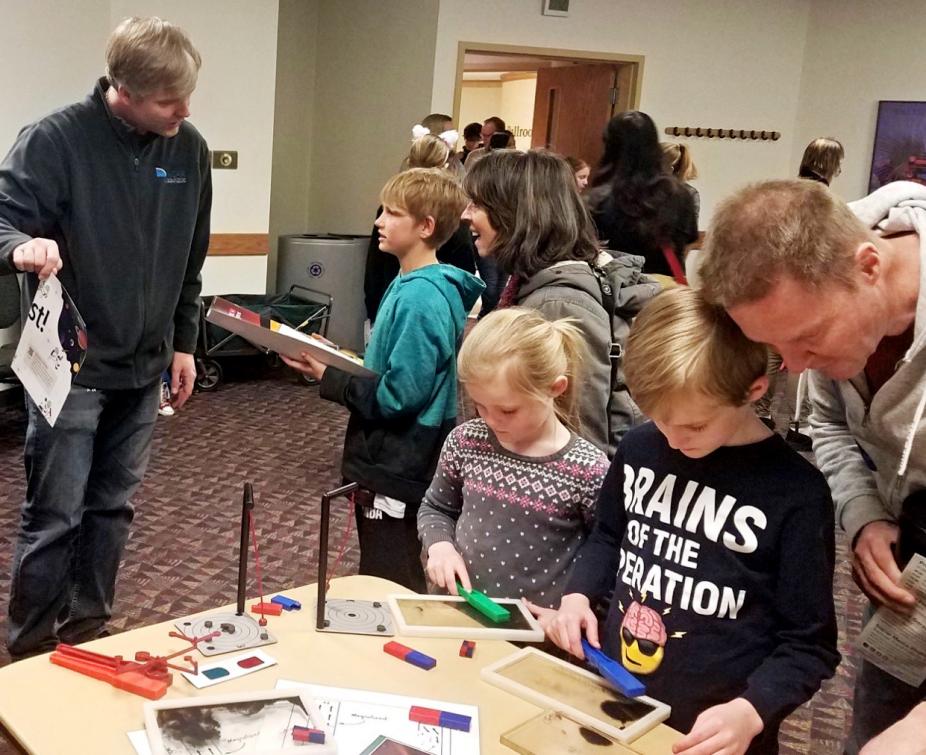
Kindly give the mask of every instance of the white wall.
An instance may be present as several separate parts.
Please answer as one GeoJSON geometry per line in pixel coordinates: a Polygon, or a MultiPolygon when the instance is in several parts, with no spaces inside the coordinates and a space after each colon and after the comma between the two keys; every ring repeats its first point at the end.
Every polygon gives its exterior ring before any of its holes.
{"type": "MultiPolygon", "coordinates": [[[[68,3],[51,0],[0,0],[0,9],[5,41],[0,53],[0,90],[6,94],[0,113],[0,154],[8,151],[21,127],[57,108],[84,98],[104,70],[104,53],[107,37],[118,22],[130,15],[158,15],[185,28],[203,56],[203,66],[193,99],[191,121],[204,135],[212,148],[239,150],[239,170],[214,172],[213,233],[264,233],[268,232],[276,61],[277,0],[82,0],[68,3]]],[[[244,292],[264,291],[266,256],[210,259],[203,276],[206,289],[233,282],[245,285],[244,292]]]]}
{"type": "MultiPolygon", "coordinates": [[[[0,0],[0,13],[5,41],[0,51],[0,92],[5,93],[3,106],[0,110],[0,155],[5,155],[23,126],[68,103],[79,100],[89,93],[102,70],[103,50],[109,26],[109,4],[107,0],[88,0],[80,4],[63,4],[54,0],[37,0],[28,3],[17,0],[0,0]],[[83,40],[82,44],[74,44],[75,39],[83,40]]],[[[0,331],[0,346],[14,343],[19,339],[19,324],[0,331]]],[[[0,392],[9,389],[11,385],[0,385],[0,392]]]]}
{"type": "MultiPolygon", "coordinates": [[[[486,118],[496,115],[503,117],[501,113],[501,105],[502,85],[501,81],[481,81],[464,81],[461,95],[459,123],[455,124],[461,135],[465,126],[472,122],[483,123],[486,118]]],[[[459,146],[462,150],[462,140],[459,146]]]]}
{"type": "Polygon", "coordinates": [[[503,81],[501,103],[502,116],[505,120],[507,128],[515,134],[516,148],[524,150],[530,149],[533,118],[536,90],[536,76],[529,78],[520,78],[503,81]]]}
{"type": "Polygon", "coordinates": [[[282,234],[307,232],[309,225],[309,184],[314,122],[319,0],[280,0],[279,13],[271,191],[270,198],[270,255],[268,259],[267,291],[276,291],[276,260],[278,239],[282,234]]]}
{"type": "Polygon", "coordinates": [[[636,0],[583,0],[573,3],[567,18],[541,16],[540,3],[523,0],[440,0],[432,102],[433,110],[450,110],[453,101],[458,41],[464,41],[645,55],[641,108],[653,117],[660,129],[671,125],[778,130],[784,135],[779,142],[735,142],[700,139],[688,139],[702,177],[698,183],[702,198],[702,228],[708,219],[715,203],[736,186],[753,179],[792,174],[792,147],[810,0],[667,0],[657,3],[641,3],[636,0]]]}
{"type": "Polygon", "coordinates": [[[531,132],[536,88],[536,74],[528,78],[519,78],[511,80],[475,80],[465,81],[462,88],[458,129],[462,132],[463,128],[470,122],[483,122],[487,117],[498,116],[505,120],[507,128],[513,131],[517,128],[516,141],[517,149],[526,150],[531,147],[531,132]]]}
{"type": "Polygon", "coordinates": [[[103,71],[104,47],[109,31],[109,0],[85,0],[79,3],[62,3],[57,0],[0,0],[4,44],[0,49],[0,92],[4,93],[4,102],[0,112],[0,154],[5,155],[23,126],[62,106],[81,99],[88,94],[103,71]]]}
{"type": "MultiPolygon", "coordinates": [[[[54,0],[37,0],[27,3],[20,0],[0,0],[0,13],[5,41],[0,51],[0,92],[5,93],[3,106],[0,110],[0,155],[5,155],[22,127],[63,105],[80,99],[89,93],[102,69],[103,52],[109,21],[109,5],[107,0],[88,0],[80,4],[63,4],[54,0]],[[74,44],[75,39],[85,40],[85,44],[74,44]],[[36,31],[41,30],[40,41],[36,31]]],[[[20,325],[0,330],[0,346],[18,341],[20,325]]],[[[0,384],[0,393],[13,386],[0,384]]]]}
{"type": "Polygon", "coordinates": [[[197,87],[192,99],[190,120],[202,133],[212,149],[238,149],[238,169],[213,171],[214,195],[211,230],[215,233],[266,233],[269,215],[277,36],[278,0],[111,0],[110,26],[114,27],[125,17],[136,15],[158,15],[184,28],[201,54],[203,61],[197,87]]]}
{"type": "Polygon", "coordinates": [[[434,66],[435,30],[437,26],[438,0],[352,0],[321,0],[319,9],[316,84],[310,188],[310,230],[341,233],[370,233],[381,187],[390,176],[397,172],[411,142],[411,127],[429,113],[434,66]]]}
{"type": "Polygon", "coordinates": [[[841,140],[846,151],[842,175],[833,182],[833,190],[848,201],[867,193],[868,182],[879,100],[926,100],[926,58],[923,51],[923,36],[926,31],[926,4],[920,0],[898,0],[876,4],[838,0],[814,0],[811,10],[797,125],[792,154],[792,163],[796,172],[804,148],[814,137],[831,136],[841,140]]]}
{"type": "MultiPolygon", "coordinates": [[[[229,149],[238,151],[238,170],[213,170],[212,233],[267,233],[269,226],[278,8],[276,0],[111,0],[110,26],[114,27],[125,17],[136,15],[158,15],[185,29],[202,56],[203,64],[191,105],[191,120],[214,150],[229,149]]],[[[267,255],[236,257],[211,256],[203,267],[203,293],[264,293],[267,273],[267,255]]]]}
{"type": "Polygon", "coordinates": [[[203,284],[201,292],[203,296],[242,293],[263,294],[267,290],[266,286],[268,255],[242,255],[240,256],[207,256],[202,271],[203,284]]]}

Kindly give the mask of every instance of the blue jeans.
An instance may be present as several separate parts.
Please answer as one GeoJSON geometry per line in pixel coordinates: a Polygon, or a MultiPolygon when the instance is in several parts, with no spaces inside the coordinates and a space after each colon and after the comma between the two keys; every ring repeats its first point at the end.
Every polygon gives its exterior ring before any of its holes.
{"type": "Polygon", "coordinates": [[[73,386],[54,428],[50,427],[27,395],[28,424],[24,455],[27,485],[11,576],[8,649],[15,656],[52,649],[57,642],[79,642],[94,637],[110,617],[117,572],[135,511],[128,501],[143,479],[159,404],[160,380],[145,388],[134,390],[96,390],[73,386]]]}
{"type": "Polygon", "coordinates": [[[483,257],[476,254],[476,266],[480,276],[486,287],[482,295],[482,305],[479,315],[480,319],[495,309],[509,278],[499,270],[496,260],[491,257],[483,257]]]}
{"type": "MultiPolygon", "coordinates": [[[[904,717],[919,703],[926,700],[926,683],[914,688],[863,659],[855,686],[853,708],[853,718],[851,732],[844,751],[850,755],[856,755],[864,745],[891,725],[904,717]]],[[[864,626],[874,613],[874,609],[870,604],[865,613],[864,626]]]]}

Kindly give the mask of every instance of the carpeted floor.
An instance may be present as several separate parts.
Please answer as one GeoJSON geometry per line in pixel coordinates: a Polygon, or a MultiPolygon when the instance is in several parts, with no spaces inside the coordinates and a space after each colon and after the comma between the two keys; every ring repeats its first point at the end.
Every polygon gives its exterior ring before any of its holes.
{"type": "MultiPolygon", "coordinates": [[[[186,408],[175,417],[159,419],[148,476],[135,499],[136,517],[120,574],[112,630],[133,628],[234,601],[238,526],[243,482],[253,482],[257,504],[256,517],[266,592],[316,581],[318,509],[321,492],[337,485],[341,445],[347,414],[342,408],[319,399],[317,388],[301,383],[285,370],[266,371],[242,362],[217,392],[196,394],[186,408]]],[[[786,721],[781,734],[781,753],[839,754],[850,721],[852,686],[857,667],[848,640],[859,633],[863,602],[849,576],[843,543],[839,543],[836,600],[844,664],[814,699],[786,721]]],[[[0,410],[0,637],[4,639],[10,564],[24,485],[21,453],[26,418],[19,406],[0,410]]],[[[352,542],[337,575],[356,571],[357,548],[352,542]]],[[[339,537],[345,527],[346,508],[338,510],[332,522],[332,541],[339,537]]],[[[0,638],[0,665],[10,662],[0,638]]],[[[15,751],[9,743],[0,739],[0,753],[15,751]]]]}

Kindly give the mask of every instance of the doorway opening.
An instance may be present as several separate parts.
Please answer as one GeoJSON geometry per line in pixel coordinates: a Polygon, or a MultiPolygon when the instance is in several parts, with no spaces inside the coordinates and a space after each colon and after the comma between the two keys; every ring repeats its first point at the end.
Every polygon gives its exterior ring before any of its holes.
{"type": "Polygon", "coordinates": [[[581,159],[593,167],[598,163],[602,150],[602,133],[607,122],[618,112],[639,108],[644,56],[461,42],[458,48],[457,72],[453,116],[460,130],[470,122],[482,122],[490,116],[500,116],[513,134],[518,149],[544,148],[581,159]]]}

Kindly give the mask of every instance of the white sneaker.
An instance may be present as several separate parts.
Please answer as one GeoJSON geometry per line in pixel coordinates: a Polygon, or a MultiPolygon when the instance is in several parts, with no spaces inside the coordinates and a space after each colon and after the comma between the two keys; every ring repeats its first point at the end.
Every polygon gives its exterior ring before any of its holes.
{"type": "Polygon", "coordinates": [[[160,416],[174,416],[175,411],[170,402],[170,388],[168,384],[162,381],[161,385],[159,411],[158,412],[160,416]]]}

